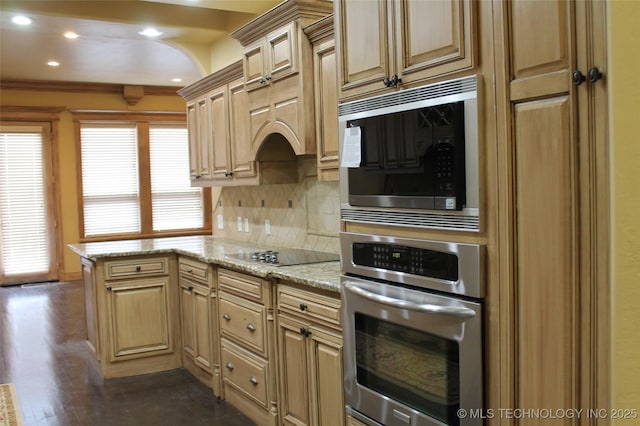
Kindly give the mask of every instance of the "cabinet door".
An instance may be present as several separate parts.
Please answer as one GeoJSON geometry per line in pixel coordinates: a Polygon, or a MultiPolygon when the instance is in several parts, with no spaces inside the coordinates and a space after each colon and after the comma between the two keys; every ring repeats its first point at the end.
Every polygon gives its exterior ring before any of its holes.
{"type": "Polygon", "coordinates": [[[196,181],[202,179],[211,178],[211,152],[209,136],[209,118],[207,102],[206,98],[201,98],[187,105],[187,121],[189,140],[190,168],[190,175],[191,179],[196,181]]]}
{"type": "Polygon", "coordinates": [[[311,406],[314,411],[313,417],[316,421],[312,424],[325,425],[340,425],[345,424],[344,402],[342,350],[342,336],[328,332],[316,327],[311,327],[311,333],[307,339],[310,346],[309,353],[311,397],[312,401],[311,406]]]}
{"type": "Polygon", "coordinates": [[[229,117],[231,137],[231,161],[233,174],[234,178],[246,178],[255,177],[257,173],[256,163],[253,159],[251,153],[251,143],[249,123],[249,103],[248,94],[243,79],[239,79],[229,84],[229,117]]]}
{"type": "Polygon", "coordinates": [[[213,153],[212,164],[212,177],[216,179],[224,179],[230,170],[230,159],[229,146],[230,142],[229,133],[227,85],[214,90],[207,95],[207,100],[209,107],[210,115],[209,130],[213,153]]]}
{"type": "Polygon", "coordinates": [[[193,310],[195,330],[195,350],[194,359],[197,364],[207,371],[212,372],[213,365],[212,350],[212,337],[210,307],[210,289],[196,284],[193,289],[193,310]]]}
{"type": "Polygon", "coordinates": [[[336,0],[336,36],[340,67],[339,79],[341,92],[339,97],[343,98],[369,92],[388,90],[382,82],[384,78],[392,74],[392,67],[389,48],[390,26],[389,6],[387,0],[373,1],[360,1],[336,0]]]}
{"type": "Polygon", "coordinates": [[[267,73],[265,77],[268,82],[275,81],[298,71],[298,55],[297,22],[292,22],[287,25],[267,35],[268,60],[266,61],[267,73]]]}
{"type": "MultiPolygon", "coordinates": [[[[310,425],[309,376],[309,371],[307,349],[307,339],[300,331],[306,326],[302,323],[281,314],[278,318],[278,358],[280,374],[280,391],[282,420],[284,424],[299,425],[310,425]]],[[[343,424],[341,423],[326,423],[331,424],[343,424]]]]}
{"type": "Polygon", "coordinates": [[[314,81],[316,82],[315,91],[317,153],[318,169],[318,180],[323,181],[335,181],[339,179],[339,155],[337,81],[336,57],[334,40],[328,40],[314,46],[314,81]]]}
{"type": "Polygon", "coordinates": [[[180,291],[182,335],[182,343],[183,351],[193,359],[195,352],[195,331],[193,305],[194,307],[193,298],[193,294],[192,290],[193,286],[190,282],[184,280],[180,280],[180,291]]]}
{"type": "Polygon", "coordinates": [[[267,66],[265,62],[267,59],[265,55],[265,39],[261,39],[244,49],[243,58],[243,62],[244,80],[246,88],[249,90],[255,89],[266,85],[265,72],[267,66]]]}
{"type": "Polygon", "coordinates": [[[472,0],[462,0],[410,1],[394,0],[396,22],[395,20],[396,35],[395,39],[396,73],[401,77],[404,84],[419,80],[470,68],[474,65],[473,34],[475,27],[472,0]]]}
{"type": "Polygon", "coordinates": [[[170,277],[165,277],[126,281],[115,284],[106,283],[108,317],[110,320],[109,327],[110,349],[109,354],[111,362],[121,360],[173,352],[169,303],[169,295],[170,277]]]}

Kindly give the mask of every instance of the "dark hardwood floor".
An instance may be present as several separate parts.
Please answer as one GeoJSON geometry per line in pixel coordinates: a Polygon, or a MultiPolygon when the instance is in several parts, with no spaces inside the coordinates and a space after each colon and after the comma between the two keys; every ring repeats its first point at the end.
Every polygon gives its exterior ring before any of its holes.
{"type": "Polygon", "coordinates": [[[127,378],[102,380],[90,365],[90,352],[85,342],[86,332],[82,283],[68,282],[8,287],[0,287],[0,383],[10,382],[15,384],[25,426],[40,425],[175,425],[246,426],[254,423],[228,404],[214,397],[211,391],[182,369],[127,378]]]}

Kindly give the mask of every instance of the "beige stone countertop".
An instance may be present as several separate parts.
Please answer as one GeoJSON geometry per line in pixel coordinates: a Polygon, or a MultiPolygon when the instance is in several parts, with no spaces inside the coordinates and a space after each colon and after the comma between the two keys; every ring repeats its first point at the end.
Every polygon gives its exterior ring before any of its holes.
{"type": "Polygon", "coordinates": [[[202,261],[244,272],[263,278],[275,278],[335,292],[340,292],[340,261],[288,266],[274,266],[266,264],[235,259],[225,256],[231,254],[276,249],[284,247],[261,246],[256,244],[217,239],[211,236],[186,236],[149,239],[127,240],[70,244],[68,246],[71,250],[82,257],[93,259],[153,254],[174,253],[186,255],[202,261]]]}

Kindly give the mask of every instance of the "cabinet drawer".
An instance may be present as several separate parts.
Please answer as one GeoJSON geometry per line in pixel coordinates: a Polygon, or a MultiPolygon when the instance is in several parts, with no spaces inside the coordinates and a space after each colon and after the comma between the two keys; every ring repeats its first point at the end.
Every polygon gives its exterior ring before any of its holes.
{"type": "Polygon", "coordinates": [[[209,281],[210,276],[210,272],[209,264],[191,259],[187,258],[180,258],[179,263],[179,274],[184,277],[194,280],[198,281],[206,285],[212,286],[212,282],[209,281]]]}
{"type": "Polygon", "coordinates": [[[301,289],[284,285],[279,285],[277,290],[278,298],[278,306],[280,310],[289,312],[301,317],[318,322],[340,326],[341,313],[340,312],[341,303],[340,299],[301,289]]]}
{"type": "Polygon", "coordinates": [[[105,280],[109,280],[125,278],[150,276],[167,275],[169,272],[168,258],[164,257],[157,258],[148,258],[106,261],[104,264],[104,272],[105,280]]]}
{"type": "Polygon", "coordinates": [[[243,300],[228,294],[221,292],[219,302],[219,319],[220,329],[223,336],[230,338],[240,344],[258,352],[263,355],[266,355],[265,332],[266,324],[265,311],[263,306],[243,300]]]}
{"type": "Polygon", "coordinates": [[[235,294],[258,302],[265,303],[267,299],[265,282],[260,278],[234,271],[223,269],[219,269],[218,274],[218,286],[220,290],[225,290],[235,294]]]}
{"type": "Polygon", "coordinates": [[[229,342],[223,339],[222,343],[221,358],[223,379],[226,384],[235,387],[248,397],[258,403],[263,407],[267,408],[268,397],[267,393],[268,363],[264,360],[254,356],[229,342]]]}

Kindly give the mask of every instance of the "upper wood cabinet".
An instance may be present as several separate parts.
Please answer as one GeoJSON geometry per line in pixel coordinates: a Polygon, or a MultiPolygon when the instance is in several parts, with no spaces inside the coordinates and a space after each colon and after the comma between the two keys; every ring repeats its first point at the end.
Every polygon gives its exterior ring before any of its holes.
{"type": "Polygon", "coordinates": [[[206,95],[187,102],[187,119],[190,167],[190,177],[192,181],[206,180],[212,178],[212,165],[213,159],[211,153],[211,144],[209,138],[209,122],[208,105],[206,95]]]}
{"type": "Polygon", "coordinates": [[[244,77],[247,90],[262,87],[274,81],[297,72],[300,55],[298,40],[297,22],[291,22],[273,31],[244,49],[243,60],[244,77]]]}
{"type": "Polygon", "coordinates": [[[330,14],[333,6],[331,1],[319,0],[290,0],[280,4],[232,33],[232,37],[240,42],[243,47],[243,66],[245,82],[249,101],[249,126],[250,152],[254,159],[260,150],[263,142],[272,134],[280,134],[285,137],[296,155],[316,154],[314,111],[314,91],[311,43],[303,31],[304,27],[330,14]]]}
{"type": "Polygon", "coordinates": [[[317,158],[318,180],[323,181],[337,181],[339,177],[339,146],[338,127],[337,70],[334,33],[333,14],[308,26],[304,30],[313,46],[313,66],[315,110],[315,125],[317,149],[317,158]]]}
{"type": "Polygon", "coordinates": [[[336,37],[339,65],[340,99],[376,94],[444,75],[473,68],[475,64],[474,40],[476,31],[474,5],[471,0],[446,0],[418,1],[396,0],[361,1],[335,0],[336,37]]]}

